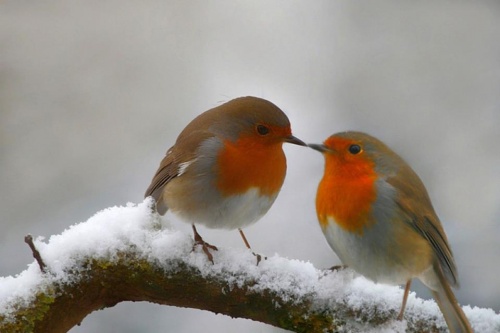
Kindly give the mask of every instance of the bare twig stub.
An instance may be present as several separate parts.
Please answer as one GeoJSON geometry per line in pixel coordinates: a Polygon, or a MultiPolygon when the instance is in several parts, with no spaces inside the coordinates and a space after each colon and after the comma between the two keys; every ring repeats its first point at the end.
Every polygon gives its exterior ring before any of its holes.
{"type": "Polygon", "coordinates": [[[33,256],[37,262],[39,266],[41,271],[44,273],[46,273],[46,265],[43,261],[38,250],[36,248],[33,242],[33,237],[30,235],[26,235],[24,241],[25,239],[25,243],[27,243],[32,251],[33,256]]]}

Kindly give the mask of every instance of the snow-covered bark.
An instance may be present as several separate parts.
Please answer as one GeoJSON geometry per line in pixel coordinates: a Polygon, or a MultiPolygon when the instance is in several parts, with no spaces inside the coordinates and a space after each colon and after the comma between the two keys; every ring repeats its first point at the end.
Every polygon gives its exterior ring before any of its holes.
{"type": "MultiPolygon", "coordinates": [[[[231,316],[251,319],[297,332],[380,332],[384,331],[407,332],[446,332],[446,326],[437,306],[433,301],[426,301],[410,295],[404,321],[395,321],[402,297],[402,290],[398,287],[375,284],[349,270],[331,271],[317,270],[311,263],[274,256],[260,262],[257,267],[254,255],[247,250],[223,248],[214,253],[214,266],[199,249],[194,250],[191,236],[161,225],[159,217],[151,211],[152,202],[148,200],[141,204],[110,208],[98,213],[87,221],[73,226],[59,235],[53,236],[46,242],[39,238],[34,243],[46,266],[46,272],[42,273],[36,261],[17,277],[0,277],[0,332],[66,332],[93,311],[114,305],[123,301],[145,301],[174,306],[202,309],[231,316]]],[[[476,332],[500,332],[500,315],[489,309],[472,308],[467,305],[464,309],[476,332]]]]}

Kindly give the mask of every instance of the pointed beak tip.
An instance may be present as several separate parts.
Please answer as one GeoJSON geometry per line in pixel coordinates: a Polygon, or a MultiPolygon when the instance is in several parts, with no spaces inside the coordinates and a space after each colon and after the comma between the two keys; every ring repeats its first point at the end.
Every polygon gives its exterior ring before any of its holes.
{"type": "Polygon", "coordinates": [[[301,146],[307,146],[307,144],[301,140],[296,137],[292,135],[289,135],[285,140],[285,142],[301,146]]]}
{"type": "Polygon", "coordinates": [[[326,147],[322,144],[314,144],[310,143],[312,144],[307,144],[308,147],[318,151],[322,153],[326,151],[326,147]]]}

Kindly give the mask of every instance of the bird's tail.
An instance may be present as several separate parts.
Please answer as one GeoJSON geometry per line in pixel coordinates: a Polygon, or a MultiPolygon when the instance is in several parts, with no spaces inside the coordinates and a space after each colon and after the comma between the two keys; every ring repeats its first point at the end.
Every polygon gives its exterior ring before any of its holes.
{"type": "Polygon", "coordinates": [[[454,294],[441,269],[437,263],[434,268],[434,269],[438,282],[436,290],[432,290],[432,293],[440,309],[443,314],[448,327],[451,333],[472,333],[473,331],[469,322],[462,309],[459,305],[454,294]]]}

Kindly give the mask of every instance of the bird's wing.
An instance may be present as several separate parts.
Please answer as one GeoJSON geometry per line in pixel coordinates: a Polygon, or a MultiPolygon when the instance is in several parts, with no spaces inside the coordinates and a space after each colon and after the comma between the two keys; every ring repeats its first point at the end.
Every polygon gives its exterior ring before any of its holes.
{"type": "Polygon", "coordinates": [[[157,204],[157,210],[160,214],[164,214],[168,209],[166,204],[161,198],[165,186],[173,179],[183,174],[187,170],[185,170],[196,158],[197,151],[201,144],[205,140],[214,136],[210,131],[202,130],[200,131],[183,132],[176,141],[175,145],[168,150],[145,193],[145,197],[152,196],[155,200],[157,204]]]}
{"type": "Polygon", "coordinates": [[[429,242],[448,281],[453,286],[458,286],[458,275],[452,252],[449,245],[443,228],[435,212],[427,192],[422,182],[412,170],[406,172],[404,177],[391,177],[386,181],[399,190],[398,194],[395,200],[403,215],[406,216],[405,222],[409,224],[412,228],[429,242]]]}
{"type": "Polygon", "coordinates": [[[167,152],[153,178],[151,183],[145,193],[145,197],[152,196],[157,201],[160,195],[161,195],[161,191],[165,185],[172,179],[176,177],[178,173],[178,164],[177,159],[174,153],[173,154],[174,147],[171,147],[167,152]]]}

